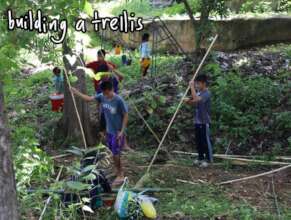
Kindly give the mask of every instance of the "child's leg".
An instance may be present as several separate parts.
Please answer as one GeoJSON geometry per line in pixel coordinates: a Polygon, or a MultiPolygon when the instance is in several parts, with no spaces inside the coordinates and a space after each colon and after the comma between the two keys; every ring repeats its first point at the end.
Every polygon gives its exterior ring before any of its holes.
{"type": "Polygon", "coordinates": [[[210,128],[209,124],[206,124],[205,129],[205,133],[207,134],[205,134],[207,146],[206,156],[209,162],[213,162],[213,149],[210,137],[210,128]]]}
{"type": "Polygon", "coordinates": [[[149,64],[148,66],[144,68],[144,71],[143,76],[145,77],[147,75],[149,67],[151,66],[149,64]]]}
{"type": "Polygon", "coordinates": [[[140,63],[141,67],[141,71],[143,79],[147,74],[148,70],[150,66],[150,60],[147,58],[143,58],[140,63]]]}
{"type": "Polygon", "coordinates": [[[196,124],[195,127],[195,137],[197,149],[198,155],[198,160],[200,160],[200,161],[205,159],[204,154],[203,140],[202,126],[198,124],[196,124]]]}
{"type": "Polygon", "coordinates": [[[113,185],[117,185],[123,181],[124,177],[124,173],[122,164],[121,159],[121,151],[122,147],[124,144],[124,137],[120,140],[121,141],[117,140],[117,135],[107,134],[106,136],[107,140],[107,144],[111,151],[113,155],[114,166],[116,170],[116,176],[117,176],[113,183],[113,185]]]}
{"type": "Polygon", "coordinates": [[[207,124],[203,124],[202,127],[202,131],[201,129],[202,135],[201,133],[202,137],[202,140],[203,152],[206,156],[206,158],[208,161],[209,162],[213,162],[212,150],[212,146],[210,141],[209,130],[209,125],[207,124]]]}
{"type": "Polygon", "coordinates": [[[121,157],[120,154],[118,155],[113,155],[113,159],[115,168],[116,170],[116,174],[117,178],[124,178],[124,173],[121,161],[121,157]]]}

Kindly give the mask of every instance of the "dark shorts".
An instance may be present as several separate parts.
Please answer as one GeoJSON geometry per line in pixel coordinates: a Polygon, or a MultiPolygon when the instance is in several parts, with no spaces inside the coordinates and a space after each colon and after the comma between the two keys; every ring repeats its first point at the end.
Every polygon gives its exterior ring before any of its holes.
{"type": "Polygon", "coordinates": [[[120,155],[121,153],[121,151],[123,147],[125,140],[124,136],[119,140],[117,140],[117,135],[115,135],[107,133],[106,136],[106,140],[108,148],[109,148],[114,156],[116,155],[120,155]]]}

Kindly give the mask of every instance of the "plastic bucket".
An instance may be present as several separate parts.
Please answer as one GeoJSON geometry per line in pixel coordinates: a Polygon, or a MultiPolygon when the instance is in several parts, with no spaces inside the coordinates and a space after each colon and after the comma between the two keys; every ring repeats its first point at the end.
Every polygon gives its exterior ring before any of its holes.
{"type": "Polygon", "coordinates": [[[55,112],[59,112],[63,110],[64,100],[64,95],[62,94],[53,94],[49,96],[49,97],[51,101],[52,111],[55,112]]]}
{"type": "Polygon", "coordinates": [[[114,206],[115,200],[117,198],[113,197],[104,197],[106,198],[102,198],[104,206],[109,207],[110,207],[114,206]]]}

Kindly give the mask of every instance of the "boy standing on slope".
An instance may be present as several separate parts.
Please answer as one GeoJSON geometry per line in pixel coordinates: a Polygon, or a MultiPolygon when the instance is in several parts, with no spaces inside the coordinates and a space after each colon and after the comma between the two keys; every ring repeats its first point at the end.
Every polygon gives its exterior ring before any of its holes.
{"type": "Polygon", "coordinates": [[[142,77],[143,78],[147,75],[149,67],[150,67],[151,61],[150,59],[151,55],[151,49],[149,44],[149,40],[150,36],[148,33],[144,33],[142,37],[142,42],[139,48],[140,52],[141,59],[140,62],[142,77]]]}
{"type": "Polygon", "coordinates": [[[128,108],[124,100],[118,95],[114,93],[113,85],[111,81],[105,81],[101,83],[100,88],[102,91],[102,93],[95,96],[90,96],[83,94],[76,89],[72,87],[72,92],[86,101],[92,101],[96,100],[100,104],[105,117],[106,123],[106,139],[107,145],[111,151],[113,155],[114,165],[116,169],[116,174],[117,176],[112,185],[115,186],[123,183],[124,177],[124,172],[122,167],[121,158],[121,151],[124,144],[125,132],[127,126],[128,120],[128,108]]]}
{"type": "Polygon", "coordinates": [[[192,99],[186,100],[187,104],[195,104],[196,106],[195,118],[194,122],[195,126],[195,136],[198,154],[198,159],[194,161],[194,165],[198,165],[201,167],[207,167],[209,162],[213,162],[212,147],[210,139],[210,126],[211,120],[210,115],[211,95],[208,89],[207,84],[207,75],[198,75],[195,81],[190,81],[189,85],[191,90],[192,99]],[[198,90],[196,94],[195,83],[198,90]]]}

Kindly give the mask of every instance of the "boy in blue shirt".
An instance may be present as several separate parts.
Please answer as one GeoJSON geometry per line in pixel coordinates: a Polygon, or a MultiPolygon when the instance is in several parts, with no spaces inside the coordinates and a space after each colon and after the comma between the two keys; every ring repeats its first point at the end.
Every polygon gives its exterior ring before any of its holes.
{"type": "Polygon", "coordinates": [[[90,96],[83,94],[76,89],[72,87],[72,92],[86,101],[92,101],[96,100],[100,104],[105,117],[106,123],[106,139],[107,145],[111,151],[113,155],[114,165],[116,169],[116,178],[112,184],[115,186],[123,183],[124,177],[124,172],[122,167],[121,158],[121,151],[123,147],[125,138],[124,136],[128,121],[128,109],[127,105],[123,99],[118,95],[114,93],[113,85],[111,81],[103,81],[100,86],[102,93],[94,96],[90,96]]]}
{"type": "Polygon", "coordinates": [[[207,84],[208,84],[206,75],[199,75],[194,81],[190,81],[189,85],[191,90],[191,94],[192,98],[187,100],[186,99],[186,103],[191,104],[195,104],[196,106],[194,123],[195,127],[195,136],[198,154],[198,159],[194,161],[194,165],[200,165],[200,167],[207,167],[209,162],[213,162],[212,145],[210,139],[210,126],[211,120],[210,115],[211,95],[208,89],[207,84]],[[195,89],[195,84],[198,91],[197,93],[195,89]]]}

